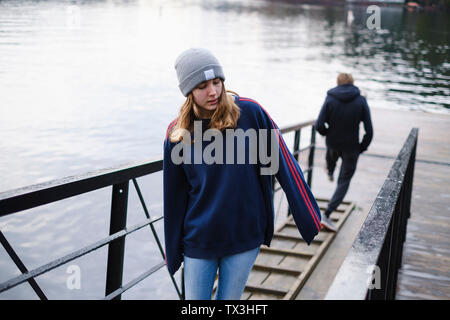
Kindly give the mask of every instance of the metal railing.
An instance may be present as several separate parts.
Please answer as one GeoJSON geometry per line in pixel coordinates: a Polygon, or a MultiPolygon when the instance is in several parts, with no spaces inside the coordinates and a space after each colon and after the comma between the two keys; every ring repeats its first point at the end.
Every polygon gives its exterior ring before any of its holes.
{"type": "MultiPolygon", "coordinates": [[[[109,236],[103,239],[32,270],[28,270],[14,250],[2,232],[0,230],[0,242],[3,246],[22,274],[0,284],[0,294],[23,283],[28,282],[40,299],[45,300],[46,296],[34,279],[34,278],[102,247],[108,245],[108,255],[106,277],[105,299],[121,299],[121,294],[165,266],[165,254],[157,233],[154,227],[155,222],[160,221],[163,217],[151,217],[136,179],[140,177],[161,171],[163,167],[163,161],[159,159],[153,161],[116,167],[78,176],[74,176],[0,193],[0,217],[2,217],[22,211],[76,196],[106,187],[112,186],[109,236]],[[162,261],[126,284],[122,284],[123,276],[125,237],[130,234],[149,225],[162,257],[162,261]],[[131,227],[126,227],[129,184],[132,180],[147,219],[131,227]]],[[[308,173],[307,179],[310,186],[312,179],[315,143],[314,121],[308,121],[289,127],[280,129],[281,133],[295,132],[293,154],[297,160],[301,152],[309,149],[308,167],[304,172],[308,173]],[[300,150],[300,133],[302,129],[311,126],[311,144],[300,150]]],[[[184,298],[183,282],[180,288],[173,276],[168,273],[180,299],[184,298]]]]}
{"type": "Polygon", "coordinates": [[[395,299],[398,270],[401,266],[403,247],[406,235],[407,221],[410,216],[410,209],[418,133],[418,128],[413,128],[397,157],[366,219],[351,248],[326,295],[325,300],[391,300],[395,299]]]}
{"type": "Polygon", "coordinates": [[[290,132],[295,132],[293,149],[292,153],[296,160],[299,161],[299,154],[304,151],[309,150],[308,161],[308,167],[301,172],[307,173],[307,182],[310,188],[312,184],[312,176],[313,170],[315,149],[316,143],[316,131],[314,126],[315,122],[313,119],[309,121],[300,123],[292,126],[286,127],[280,129],[281,133],[284,134],[290,132]],[[300,149],[300,144],[301,130],[307,127],[311,127],[310,138],[310,144],[300,149]]]}
{"type": "MultiPolygon", "coordinates": [[[[6,192],[0,194],[0,217],[97,190],[105,187],[112,186],[112,194],[110,218],[110,236],[30,271],[28,271],[5,237],[0,230],[0,242],[23,274],[0,284],[0,293],[28,281],[40,299],[46,299],[45,295],[34,280],[34,278],[95,250],[109,244],[108,253],[105,299],[120,299],[122,293],[164,266],[164,261],[158,264],[124,286],[122,286],[123,265],[125,241],[126,236],[149,225],[151,229],[163,258],[165,257],[163,248],[155,231],[153,224],[163,218],[161,217],[151,218],[136,179],[142,176],[157,172],[162,170],[162,159],[150,162],[117,167],[83,175],[65,178],[6,192]],[[126,227],[129,181],[134,184],[147,219],[140,223],[131,227],[126,227]]],[[[172,281],[179,296],[181,297],[181,293],[173,276],[172,281]]]]}

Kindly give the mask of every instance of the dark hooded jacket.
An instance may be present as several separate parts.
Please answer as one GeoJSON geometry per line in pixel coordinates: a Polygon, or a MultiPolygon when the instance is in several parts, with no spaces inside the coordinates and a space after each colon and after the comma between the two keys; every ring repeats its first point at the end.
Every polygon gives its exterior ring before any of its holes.
{"type": "Polygon", "coordinates": [[[344,84],[331,89],[327,92],[327,96],[315,125],[316,130],[322,135],[326,136],[326,143],[327,147],[340,151],[356,151],[363,152],[368,148],[373,136],[373,131],[369,107],[365,98],[360,95],[360,90],[355,86],[351,84],[344,84]],[[361,142],[359,142],[359,123],[363,121],[365,133],[361,142]],[[328,127],[324,125],[327,123],[328,127]]]}

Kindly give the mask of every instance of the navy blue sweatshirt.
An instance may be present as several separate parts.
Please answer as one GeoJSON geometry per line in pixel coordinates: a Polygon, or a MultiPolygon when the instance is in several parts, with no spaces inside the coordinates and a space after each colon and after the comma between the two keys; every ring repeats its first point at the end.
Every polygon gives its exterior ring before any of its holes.
{"type": "Polygon", "coordinates": [[[373,131],[369,107],[365,98],[361,96],[358,88],[351,84],[341,85],[329,90],[315,125],[318,132],[322,135],[326,136],[326,145],[331,148],[340,151],[358,151],[363,152],[368,148],[373,136],[373,131]],[[359,141],[359,126],[361,121],[363,121],[365,133],[361,143],[359,141]],[[326,122],[329,128],[324,127],[326,122]]]}
{"type": "MultiPolygon", "coordinates": [[[[203,160],[199,163],[184,161],[178,164],[171,157],[173,149],[180,142],[172,143],[168,136],[177,119],[169,125],[164,144],[163,173],[164,222],[166,257],[166,262],[170,273],[174,274],[180,266],[184,255],[195,258],[211,259],[246,251],[264,244],[269,246],[274,233],[274,209],[272,197],[272,175],[261,175],[261,168],[270,166],[267,161],[251,163],[248,139],[245,145],[245,162],[230,164],[228,162],[207,164],[203,160]]],[[[264,140],[269,154],[272,146],[272,141],[276,141],[276,154],[278,158],[278,169],[274,174],[286,194],[290,208],[299,231],[305,241],[309,244],[320,230],[321,213],[314,197],[304,178],[298,163],[288,149],[277,126],[265,110],[253,100],[236,96],[236,103],[240,109],[240,115],[235,130],[260,129],[269,130],[267,138],[258,136],[258,146],[260,138],[264,140]],[[270,129],[273,129],[275,140],[270,140],[270,129]]],[[[205,150],[211,142],[203,140],[201,150],[205,150]]],[[[193,158],[196,142],[195,142],[189,146],[193,158]]],[[[226,159],[226,143],[223,142],[223,159],[226,159]]],[[[204,128],[209,124],[209,120],[202,120],[204,128]]]]}

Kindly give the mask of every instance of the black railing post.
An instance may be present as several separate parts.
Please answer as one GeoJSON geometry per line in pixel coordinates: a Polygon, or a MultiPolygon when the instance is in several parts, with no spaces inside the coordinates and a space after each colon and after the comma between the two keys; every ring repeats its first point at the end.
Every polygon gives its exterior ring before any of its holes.
{"type": "Polygon", "coordinates": [[[415,161],[416,156],[417,140],[414,145],[410,160],[406,171],[405,180],[405,201],[403,209],[401,216],[401,226],[400,224],[401,232],[401,240],[399,256],[399,267],[402,263],[403,251],[403,244],[406,239],[407,225],[407,221],[410,216],[410,211],[412,194],[412,190],[414,173],[415,161]]]}
{"type": "Polygon", "coordinates": [[[181,269],[181,298],[179,299],[184,300],[186,300],[185,291],[185,285],[184,268],[184,264],[181,269]]]}
{"type": "MultiPolygon", "coordinates": [[[[134,185],[137,192],[146,216],[149,220],[151,218],[146,205],[142,194],[139,186],[135,178],[132,179],[134,185]]],[[[163,259],[165,259],[165,253],[162,245],[160,241],[157,233],[155,228],[154,228],[153,224],[150,224],[150,228],[155,239],[163,259]]],[[[169,272],[169,275],[180,299],[183,300],[183,292],[180,292],[180,291],[176,282],[173,276],[169,272]]],[[[182,273],[182,280],[183,278],[183,271],[182,273]]]]}
{"type": "Polygon", "coordinates": [[[299,129],[295,131],[294,144],[293,148],[293,152],[294,158],[298,161],[299,161],[299,157],[300,143],[300,139],[301,129],[299,129]]]}
{"type": "Polygon", "coordinates": [[[394,227],[394,240],[393,256],[392,263],[390,268],[391,272],[389,276],[390,283],[389,290],[388,294],[386,295],[386,299],[395,300],[397,281],[398,270],[401,265],[402,252],[403,244],[404,233],[405,229],[403,227],[403,217],[405,213],[406,204],[411,195],[408,196],[407,191],[407,186],[410,178],[406,171],[404,182],[400,193],[400,197],[396,207],[395,214],[393,217],[394,227]]]}
{"type": "Polygon", "coordinates": [[[395,300],[395,287],[397,271],[396,261],[398,252],[397,247],[397,240],[399,231],[398,228],[398,219],[401,213],[402,208],[401,204],[402,200],[402,192],[400,192],[400,197],[393,214],[391,221],[392,228],[391,231],[391,236],[388,257],[386,287],[385,291],[384,300],[395,300]]]}
{"type": "Polygon", "coordinates": [[[415,164],[416,156],[417,143],[418,143],[416,139],[413,149],[408,169],[407,170],[408,181],[407,190],[408,197],[406,209],[407,211],[407,218],[411,217],[410,216],[411,197],[412,193],[413,181],[415,164]]]}
{"type": "MultiPolygon", "coordinates": [[[[122,285],[123,269],[125,242],[125,237],[123,237],[110,242],[108,249],[108,256],[107,271],[105,296],[120,288],[122,285]]],[[[127,213],[128,193],[129,181],[113,185],[110,226],[110,235],[122,230],[126,227],[127,213]]],[[[121,295],[119,295],[114,299],[121,300],[121,295]]]]}
{"type": "Polygon", "coordinates": [[[314,161],[315,145],[316,138],[316,134],[314,125],[312,125],[311,133],[310,150],[308,160],[308,169],[307,182],[310,188],[312,187],[312,178],[314,161]]]}

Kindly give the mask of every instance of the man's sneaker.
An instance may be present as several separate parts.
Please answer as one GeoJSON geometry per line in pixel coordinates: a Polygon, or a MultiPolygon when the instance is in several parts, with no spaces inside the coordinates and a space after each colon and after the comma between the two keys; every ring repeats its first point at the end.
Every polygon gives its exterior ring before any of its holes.
{"type": "Polygon", "coordinates": [[[330,218],[325,215],[322,216],[321,226],[330,231],[336,232],[337,230],[337,228],[331,220],[330,218]]]}
{"type": "Polygon", "coordinates": [[[333,173],[330,173],[330,172],[326,166],[325,164],[324,170],[327,175],[329,181],[332,182],[334,181],[333,173]]]}
{"type": "Polygon", "coordinates": [[[330,182],[333,182],[334,180],[333,174],[327,173],[328,179],[330,182]]]}

